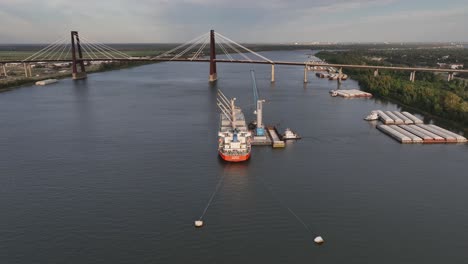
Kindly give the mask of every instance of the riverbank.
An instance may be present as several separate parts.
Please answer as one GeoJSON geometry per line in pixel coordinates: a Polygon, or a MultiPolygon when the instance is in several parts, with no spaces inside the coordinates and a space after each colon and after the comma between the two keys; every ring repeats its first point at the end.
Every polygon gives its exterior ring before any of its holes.
{"type": "MultiPolygon", "coordinates": [[[[468,119],[467,82],[458,78],[448,83],[443,76],[427,73],[417,73],[417,78],[415,82],[409,81],[406,73],[400,72],[380,71],[378,76],[374,76],[373,71],[368,70],[346,69],[346,74],[359,82],[360,87],[364,90],[372,93],[377,97],[389,99],[401,105],[410,106],[420,112],[440,120],[451,123],[462,130],[466,133],[468,132],[468,119]]],[[[317,57],[330,63],[349,64],[372,64],[364,58],[348,51],[341,51],[339,52],[320,52],[316,54],[317,57]]]]}
{"type": "MultiPolygon", "coordinates": [[[[37,81],[51,78],[58,79],[65,79],[71,77],[71,71],[66,71],[68,72],[62,73],[58,72],[53,74],[49,74],[40,76],[27,77],[17,78],[9,80],[0,80],[0,93],[12,90],[27,85],[33,85],[37,81]]],[[[107,64],[102,64],[97,67],[93,68],[89,67],[86,70],[87,74],[90,74],[102,72],[111,71],[130,68],[148,64],[158,63],[160,62],[115,62],[107,64]]]]}

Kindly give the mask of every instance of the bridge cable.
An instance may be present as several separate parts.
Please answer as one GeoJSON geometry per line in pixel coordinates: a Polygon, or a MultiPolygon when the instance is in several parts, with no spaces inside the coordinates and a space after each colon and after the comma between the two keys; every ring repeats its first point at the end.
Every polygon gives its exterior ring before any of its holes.
{"type": "Polygon", "coordinates": [[[221,48],[226,55],[229,60],[232,61],[233,61],[233,59],[231,55],[230,55],[222,44],[221,42],[217,42],[217,43],[221,48]]]}
{"type": "Polygon", "coordinates": [[[63,40],[63,41],[55,45],[55,47],[49,51],[49,53],[42,59],[44,60],[48,59],[52,60],[53,57],[58,50],[60,50],[61,46],[66,40],[63,40]]]}
{"type": "Polygon", "coordinates": [[[67,44],[63,44],[63,47],[60,53],[57,57],[56,60],[58,61],[61,57],[63,53],[67,47],[68,45],[67,44]]]}
{"type": "Polygon", "coordinates": [[[222,39],[224,38],[220,37],[223,41],[226,41],[225,44],[226,44],[232,49],[238,53],[240,55],[246,59],[246,60],[251,61],[253,60],[251,59],[242,52],[240,51],[235,47],[225,40],[222,39]]]}
{"type": "Polygon", "coordinates": [[[115,54],[113,54],[107,50],[106,50],[102,47],[98,46],[96,43],[86,42],[88,45],[90,47],[100,53],[103,54],[106,59],[110,60],[115,59],[119,59],[113,55],[115,54]]]}
{"type": "Polygon", "coordinates": [[[248,48],[228,38],[224,36],[219,33],[214,33],[218,36],[236,45],[253,54],[271,63],[273,63],[274,62],[269,59],[248,48]]]}
{"type": "Polygon", "coordinates": [[[104,58],[109,60],[116,59],[118,59],[111,54],[106,51],[98,46],[92,43],[87,43],[87,44],[98,52],[102,54],[103,56],[104,54],[104,58]]]}
{"type": "Polygon", "coordinates": [[[102,43],[97,42],[92,40],[85,37],[81,37],[87,40],[88,42],[92,42],[96,45],[113,52],[123,57],[128,59],[132,57],[131,56],[120,51],[116,49],[102,43]]]}
{"type": "Polygon", "coordinates": [[[91,59],[95,59],[89,51],[86,44],[82,43],[81,47],[82,47],[84,52],[87,56],[88,57],[91,59]]]}
{"type": "Polygon", "coordinates": [[[62,41],[65,37],[60,38],[62,39],[57,40],[54,42],[48,45],[37,52],[22,60],[24,62],[28,60],[33,60],[31,59],[37,56],[43,52],[43,51],[47,50],[52,46],[57,43],[62,41]]]}
{"type": "Polygon", "coordinates": [[[172,59],[171,57],[171,61],[178,58],[182,56],[197,45],[198,45],[204,41],[204,39],[202,38],[192,44],[187,48],[173,57],[172,59]]]}
{"type": "Polygon", "coordinates": [[[190,60],[192,61],[196,58],[198,58],[198,57],[204,49],[208,43],[209,42],[209,38],[206,38],[204,44],[203,42],[203,46],[202,44],[199,49],[190,60]]]}
{"type": "Polygon", "coordinates": [[[35,60],[39,59],[44,60],[48,59],[50,57],[51,60],[55,52],[59,49],[60,49],[61,45],[67,40],[63,39],[63,40],[58,43],[57,43],[54,45],[48,50],[43,52],[44,53],[40,55],[44,56],[42,58],[38,58],[41,56],[36,57],[35,60]]]}
{"type": "Polygon", "coordinates": [[[82,45],[81,45],[83,49],[83,51],[87,54],[89,58],[93,59],[97,59],[97,57],[96,56],[92,56],[94,55],[91,53],[92,49],[91,48],[88,44],[82,43],[82,45]]]}
{"type": "Polygon", "coordinates": [[[66,60],[67,59],[72,47],[71,44],[70,44],[66,54],[65,53],[64,60],[66,60]]]}
{"type": "Polygon", "coordinates": [[[199,39],[204,37],[210,33],[205,33],[191,40],[176,47],[157,56],[154,58],[160,58],[166,56],[171,53],[188,45],[194,41],[199,40],[199,39]]]}

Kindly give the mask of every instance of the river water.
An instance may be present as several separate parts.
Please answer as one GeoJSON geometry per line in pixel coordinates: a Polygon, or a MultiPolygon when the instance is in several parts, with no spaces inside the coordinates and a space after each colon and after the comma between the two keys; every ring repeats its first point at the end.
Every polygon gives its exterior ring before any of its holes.
{"type": "MultiPolygon", "coordinates": [[[[468,147],[464,145],[402,145],[378,131],[373,124],[361,120],[373,109],[398,110],[398,106],[373,99],[348,99],[330,97],[328,91],[336,87],[336,83],[310,75],[308,84],[303,84],[303,69],[299,67],[276,67],[276,84],[269,83],[270,66],[218,64],[219,81],[213,86],[208,83],[208,64],[170,62],[89,75],[86,81],[61,80],[58,84],[42,87],[29,86],[0,94],[0,263],[315,263],[466,263],[468,239],[468,162],[468,147]],[[288,143],[286,148],[254,147],[250,161],[242,164],[226,164],[218,159],[216,150],[218,118],[215,103],[217,89],[222,89],[227,96],[235,97],[247,116],[252,117],[251,67],[255,69],[261,98],[265,98],[264,123],[294,128],[304,137],[301,141],[288,143]],[[204,218],[205,228],[195,230],[193,223],[201,214],[221,175],[225,179],[204,218]],[[326,242],[321,246],[314,245],[313,237],[322,235],[326,242]],[[307,230],[291,212],[307,225],[307,230]]],[[[307,51],[276,51],[262,53],[271,59],[305,61],[307,51]]],[[[343,83],[343,88],[357,88],[357,82],[350,80],[343,83]]]]}

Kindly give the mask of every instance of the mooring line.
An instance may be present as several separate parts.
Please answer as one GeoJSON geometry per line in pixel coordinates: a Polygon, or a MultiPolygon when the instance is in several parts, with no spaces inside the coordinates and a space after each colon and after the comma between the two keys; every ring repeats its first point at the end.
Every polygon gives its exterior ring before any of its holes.
{"type": "Polygon", "coordinates": [[[219,190],[220,187],[225,177],[226,173],[224,171],[223,173],[219,180],[218,181],[217,185],[208,202],[202,214],[199,219],[203,219],[203,218],[211,204],[214,198],[219,190]]]}
{"type": "Polygon", "coordinates": [[[304,227],[307,231],[313,234],[311,230],[307,224],[289,207],[280,199],[274,194],[272,190],[265,182],[262,177],[256,177],[259,178],[262,183],[267,190],[269,191],[271,196],[279,202],[279,204],[288,210],[304,227]]]}

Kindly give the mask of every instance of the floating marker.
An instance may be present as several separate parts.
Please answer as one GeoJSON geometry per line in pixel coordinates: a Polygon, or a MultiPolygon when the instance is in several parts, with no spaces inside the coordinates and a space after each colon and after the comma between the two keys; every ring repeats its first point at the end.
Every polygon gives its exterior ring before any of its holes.
{"type": "Polygon", "coordinates": [[[314,240],[315,243],[319,245],[323,244],[324,242],[323,238],[321,236],[317,236],[314,240]]]}
{"type": "Polygon", "coordinates": [[[194,224],[196,228],[200,228],[203,227],[203,223],[204,224],[202,220],[196,220],[194,223],[194,224]]]}

